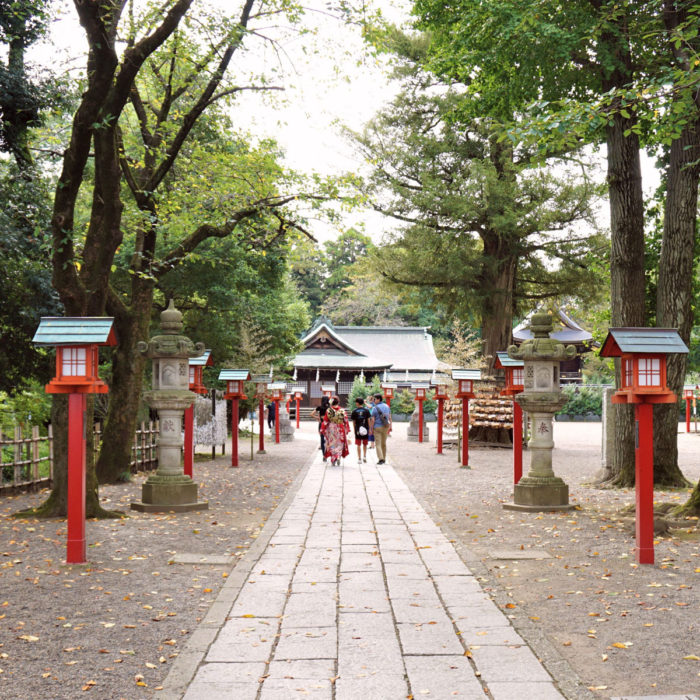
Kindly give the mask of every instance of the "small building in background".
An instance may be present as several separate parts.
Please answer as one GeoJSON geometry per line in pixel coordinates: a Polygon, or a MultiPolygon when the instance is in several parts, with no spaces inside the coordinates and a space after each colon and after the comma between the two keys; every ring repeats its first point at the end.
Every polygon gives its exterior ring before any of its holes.
{"type": "Polygon", "coordinates": [[[305,348],[292,360],[295,381],[288,384],[288,389],[293,391],[298,389],[304,392],[303,406],[317,406],[322,398],[322,386],[334,385],[336,394],[343,400],[348,396],[356,377],[363,377],[368,384],[376,374],[381,381],[395,383],[399,392],[418,382],[430,382],[439,365],[445,367],[436,356],[429,327],[371,326],[335,326],[326,317],[320,317],[302,339],[305,348]]]}

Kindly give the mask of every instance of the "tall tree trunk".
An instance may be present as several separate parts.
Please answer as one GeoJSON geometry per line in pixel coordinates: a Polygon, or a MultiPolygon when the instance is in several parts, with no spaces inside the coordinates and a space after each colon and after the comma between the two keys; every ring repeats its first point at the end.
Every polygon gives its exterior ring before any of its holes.
{"type": "MultiPolygon", "coordinates": [[[[645,293],[644,264],[643,203],[639,140],[634,132],[625,137],[624,133],[631,125],[631,121],[616,113],[607,134],[608,183],[610,202],[611,234],[611,326],[643,326],[645,321],[644,305],[645,293]]],[[[634,411],[632,406],[615,404],[615,435],[612,471],[612,484],[619,486],[632,486],[635,481],[634,411]]],[[[616,377],[619,387],[619,362],[616,360],[616,377]]]]}
{"type": "Polygon", "coordinates": [[[487,263],[482,269],[480,278],[482,287],[486,292],[481,305],[481,334],[484,345],[483,351],[488,363],[489,373],[493,368],[498,352],[505,350],[512,341],[513,299],[517,266],[517,261],[512,254],[512,248],[507,240],[495,234],[484,238],[484,253],[487,257],[487,263]]]}
{"type": "Polygon", "coordinates": [[[102,448],[96,466],[97,477],[100,483],[113,483],[124,479],[124,475],[130,471],[131,447],[136,426],[142,387],[145,359],[136,350],[137,343],[142,340],[147,340],[151,314],[152,296],[152,286],[150,282],[133,301],[131,309],[109,307],[111,312],[115,312],[115,324],[119,342],[112,359],[112,382],[110,400],[103,436],[102,448]]]}
{"type": "MultiPolygon", "coordinates": [[[[697,226],[698,200],[698,181],[700,177],[700,120],[684,129],[680,137],[672,142],[667,177],[663,235],[659,265],[656,314],[658,327],[677,328],[682,339],[689,345],[693,321],[693,296],[695,239],[697,226]]],[[[689,484],[678,467],[677,437],[679,412],[676,404],[661,405],[655,409],[654,426],[654,483],[670,486],[684,486],[689,484]]],[[[670,355],[667,364],[668,387],[678,395],[682,394],[687,362],[687,355],[670,355]]]]}

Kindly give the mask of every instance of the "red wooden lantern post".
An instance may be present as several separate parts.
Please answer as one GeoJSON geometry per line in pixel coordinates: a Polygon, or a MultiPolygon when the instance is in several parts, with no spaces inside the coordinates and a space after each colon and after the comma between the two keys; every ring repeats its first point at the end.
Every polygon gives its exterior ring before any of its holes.
{"type": "Polygon", "coordinates": [[[381,383],[381,387],[383,391],[386,402],[388,407],[391,408],[391,400],[393,399],[397,385],[393,383],[388,383],[384,382],[386,383],[381,383]]]}
{"type": "Polygon", "coordinates": [[[231,467],[238,467],[238,434],[239,412],[239,400],[247,398],[244,392],[244,382],[251,378],[248,370],[232,369],[222,369],[219,375],[219,380],[226,381],[227,387],[224,399],[230,399],[232,403],[232,415],[231,422],[232,444],[231,467]]]}
{"type": "Polygon", "coordinates": [[[321,388],[323,395],[330,399],[331,398],[332,398],[335,392],[335,386],[333,385],[322,385],[321,388]]]}
{"type": "Polygon", "coordinates": [[[676,403],[676,396],[666,385],[666,354],[688,354],[688,349],[675,329],[649,328],[610,328],[600,352],[601,357],[620,357],[620,386],[612,398],[612,402],[618,404],[626,403],[635,405],[636,434],[635,469],[636,503],[636,558],[640,564],[654,564],[653,531],[653,493],[654,489],[653,458],[653,404],[676,403]]]}
{"type": "Polygon", "coordinates": [[[43,317],[33,339],[34,343],[41,346],[56,346],[56,375],[45,388],[48,394],[68,394],[67,495],[67,532],[66,563],[86,563],[85,499],[86,495],[86,432],[85,419],[86,393],[108,393],[108,387],[98,376],[99,359],[98,345],[116,345],[112,318],[98,317],[43,317]]]}
{"type": "Polygon", "coordinates": [[[295,390],[294,396],[296,403],[296,428],[299,429],[300,425],[300,402],[303,396],[303,391],[299,390],[295,390]]]}
{"type": "Polygon", "coordinates": [[[691,403],[694,397],[694,390],[691,388],[684,388],[684,397],[686,405],[686,411],[685,415],[686,421],[686,433],[690,433],[691,406],[691,403]]]}
{"type": "Polygon", "coordinates": [[[283,398],[283,393],[286,387],[285,383],[272,383],[267,385],[267,388],[270,393],[271,397],[275,404],[275,443],[279,445],[280,439],[279,425],[280,423],[280,402],[283,398]]]}
{"type": "Polygon", "coordinates": [[[418,442],[423,443],[424,417],[424,411],[423,402],[425,401],[428,385],[419,383],[410,385],[414,391],[416,399],[419,405],[419,425],[418,442]]]}
{"type": "MultiPolygon", "coordinates": [[[[207,393],[207,389],[203,384],[203,367],[213,365],[213,360],[210,350],[206,350],[204,354],[198,357],[190,358],[189,363],[189,390],[195,393],[202,395],[207,393]]],[[[185,426],[184,437],[184,461],[183,470],[185,475],[192,477],[193,473],[194,441],[193,437],[194,415],[194,403],[184,411],[184,422],[185,426]]]]}
{"type": "Polygon", "coordinates": [[[480,370],[460,369],[456,369],[452,371],[452,378],[457,381],[457,391],[456,396],[462,400],[462,459],[461,466],[465,468],[469,468],[468,442],[469,430],[469,400],[474,398],[473,385],[473,381],[480,378],[480,370]]]}
{"type": "Polygon", "coordinates": [[[438,380],[434,383],[435,389],[435,394],[434,396],[438,403],[437,410],[437,437],[436,441],[437,445],[437,454],[442,455],[443,453],[443,438],[444,416],[444,401],[448,398],[446,384],[446,380],[438,380]]]}
{"type": "Polygon", "coordinates": [[[264,413],[265,407],[266,389],[269,379],[268,375],[259,375],[252,378],[256,385],[256,395],[258,399],[259,436],[259,446],[258,453],[265,454],[264,435],[264,413]]]}
{"type": "Polygon", "coordinates": [[[501,395],[513,397],[513,484],[518,484],[522,476],[522,448],[523,436],[522,407],[514,400],[514,396],[524,391],[524,364],[522,360],[516,360],[509,357],[507,352],[497,352],[497,358],[493,367],[505,370],[505,388],[501,391],[501,395]]]}

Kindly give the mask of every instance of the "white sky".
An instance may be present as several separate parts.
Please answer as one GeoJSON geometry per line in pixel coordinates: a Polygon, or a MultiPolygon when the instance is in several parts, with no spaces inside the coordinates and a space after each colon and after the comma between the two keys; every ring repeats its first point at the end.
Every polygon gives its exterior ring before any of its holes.
{"type": "MultiPolygon", "coordinates": [[[[272,137],[284,148],[286,165],[296,170],[330,175],[361,171],[364,166],[362,158],[341,135],[342,126],[358,131],[396,92],[396,86],[389,83],[387,66],[370,56],[366,51],[358,28],[342,23],[325,15],[326,3],[322,0],[311,0],[304,24],[315,29],[315,35],[298,36],[282,33],[278,34],[283,51],[284,93],[275,92],[266,97],[258,93],[245,93],[235,111],[234,124],[241,124],[259,138],[272,137]]],[[[38,61],[58,64],[60,56],[71,57],[70,66],[82,68],[85,60],[79,57],[85,46],[84,35],[71,2],[64,2],[64,11],[56,14],[52,30],[52,46],[41,49],[37,56],[38,61]]],[[[342,223],[336,228],[322,222],[311,222],[312,231],[321,242],[330,239],[351,226],[362,228],[376,243],[393,224],[372,211],[357,211],[344,214],[342,223]]],[[[232,68],[243,73],[279,66],[280,55],[258,42],[257,47],[236,58],[232,68]]],[[[377,0],[384,14],[398,23],[408,18],[410,0],[377,0]]],[[[649,194],[659,181],[651,159],[645,158],[643,163],[645,190],[649,194]]],[[[232,5],[228,0],[201,0],[227,9],[232,5]]],[[[607,208],[604,204],[601,211],[601,224],[606,226],[607,208]]]]}

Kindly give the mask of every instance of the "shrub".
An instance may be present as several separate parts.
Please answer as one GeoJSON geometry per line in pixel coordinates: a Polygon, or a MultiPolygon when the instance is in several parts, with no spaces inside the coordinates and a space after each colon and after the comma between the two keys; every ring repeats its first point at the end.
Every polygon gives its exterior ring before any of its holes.
{"type": "Polygon", "coordinates": [[[562,388],[563,393],[567,396],[567,402],[561,410],[556,414],[582,415],[593,414],[598,416],[602,415],[602,388],[574,385],[567,385],[562,388]]]}

